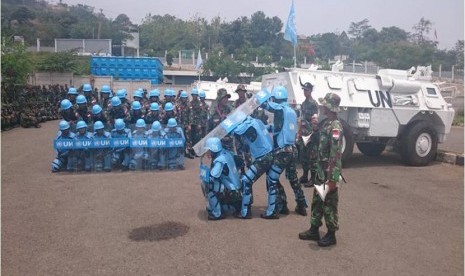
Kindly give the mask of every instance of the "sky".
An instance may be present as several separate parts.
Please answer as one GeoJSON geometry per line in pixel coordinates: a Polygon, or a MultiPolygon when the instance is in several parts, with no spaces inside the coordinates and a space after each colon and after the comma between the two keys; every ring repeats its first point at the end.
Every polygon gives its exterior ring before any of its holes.
{"type": "MultiPolygon", "coordinates": [[[[434,31],[436,31],[440,49],[453,49],[457,40],[464,40],[464,0],[294,0],[296,16],[296,27],[298,35],[312,35],[320,33],[347,31],[351,22],[359,22],[366,18],[371,26],[380,31],[382,27],[388,27],[395,26],[409,32],[413,32],[412,27],[419,22],[422,17],[432,22],[432,29],[429,35],[429,39],[434,39],[434,31]]],[[[62,0],[62,2],[71,5],[84,4],[95,8],[96,13],[102,9],[106,17],[114,18],[123,13],[127,15],[133,23],[140,24],[147,14],[158,15],[170,14],[184,20],[190,19],[196,16],[210,20],[214,17],[219,16],[226,22],[230,22],[242,16],[249,17],[257,11],[263,11],[267,17],[278,16],[285,26],[289,12],[292,0],[167,0],[62,0]]],[[[60,0],[48,0],[47,2],[56,3],[60,0]]]]}

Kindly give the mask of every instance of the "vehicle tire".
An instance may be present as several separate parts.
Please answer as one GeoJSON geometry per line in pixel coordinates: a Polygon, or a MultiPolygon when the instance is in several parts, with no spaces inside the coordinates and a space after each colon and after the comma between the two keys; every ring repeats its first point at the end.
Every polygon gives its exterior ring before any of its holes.
{"type": "Polygon", "coordinates": [[[386,146],[385,144],[369,142],[363,143],[361,142],[356,144],[361,153],[367,156],[378,156],[384,151],[386,146]]]}
{"type": "Polygon", "coordinates": [[[425,121],[420,121],[408,127],[404,134],[402,135],[400,143],[400,153],[406,163],[411,166],[425,166],[429,164],[435,157],[437,153],[438,139],[436,130],[432,127],[430,123],[425,121]]]}
{"type": "Polygon", "coordinates": [[[342,159],[343,163],[351,156],[353,152],[354,142],[353,133],[348,123],[341,119],[340,119],[343,129],[343,139],[342,144],[343,142],[342,149],[342,159]]]}

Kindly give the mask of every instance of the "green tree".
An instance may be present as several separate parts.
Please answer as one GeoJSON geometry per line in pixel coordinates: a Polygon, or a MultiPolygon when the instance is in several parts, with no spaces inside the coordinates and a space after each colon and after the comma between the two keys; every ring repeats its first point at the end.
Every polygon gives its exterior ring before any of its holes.
{"type": "Polygon", "coordinates": [[[46,53],[40,58],[38,62],[37,69],[41,71],[54,72],[72,72],[76,70],[78,66],[79,62],[78,63],[78,58],[72,50],[68,52],[46,53]]]}
{"type": "Polygon", "coordinates": [[[32,72],[32,61],[30,55],[26,52],[26,48],[21,44],[12,42],[13,39],[3,38],[1,57],[1,66],[2,80],[7,86],[16,85],[21,85],[26,84],[28,75],[32,72]]]}
{"type": "Polygon", "coordinates": [[[422,44],[429,39],[426,38],[426,36],[430,31],[432,26],[432,22],[429,20],[423,18],[425,17],[422,17],[419,22],[415,25],[413,27],[414,32],[413,35],[414,39],[418,44],[422,44]]]}
{"type": "Polygon", "coordinates": [[[363,34],[366,30],[370,29],[372,27],[369,25],[369,21],[368,19],[364,19],[364,20],[357,22],[351,22],[349,27],[348,34],[354,38],[361,38],[363,34]]]}

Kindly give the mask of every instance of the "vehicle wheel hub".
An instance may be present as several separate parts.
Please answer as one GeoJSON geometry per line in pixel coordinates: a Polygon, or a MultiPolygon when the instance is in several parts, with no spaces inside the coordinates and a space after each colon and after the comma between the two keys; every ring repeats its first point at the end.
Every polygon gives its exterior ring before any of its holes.
{"type": "Polygon", "coordinates": [[[432,140],[431,135],[430,135],[427,133],[423,133],[417,138],[416,145],[416,153],[421,157],[425,157],[430,152],[432,145],[432,140]]]}

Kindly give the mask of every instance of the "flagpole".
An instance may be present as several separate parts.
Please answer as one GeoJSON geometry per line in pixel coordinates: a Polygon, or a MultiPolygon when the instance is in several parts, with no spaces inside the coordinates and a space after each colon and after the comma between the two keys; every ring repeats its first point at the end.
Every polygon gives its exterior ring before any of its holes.
{"type": "Polygon", "coordinates": [[[294,68],[296,68],[296,45],[294,45],[294,68]]]}

